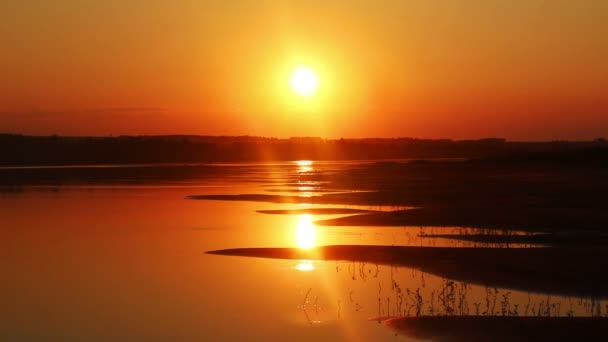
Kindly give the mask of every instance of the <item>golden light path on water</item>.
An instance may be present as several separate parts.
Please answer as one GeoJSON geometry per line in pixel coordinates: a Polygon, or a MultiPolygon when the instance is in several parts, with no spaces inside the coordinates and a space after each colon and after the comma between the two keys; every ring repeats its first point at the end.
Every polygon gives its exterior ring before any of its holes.
{"type": "MultiPolygon", "coordinates": [[[[303,214],[298,217],[295,228],[295,241],[298,248],[309,250],[317,247],[317,228],[313,222],[313,215],[309,214],[303,214]]],[[[318,312],[319,308],[316,303],[318,297],[313,301],[309,295],[313,289],[311,286],[305,293],[304,301],[299,307],[309,324],[319,324],[326,323],[326,321],[313,316],[313,312],[318,312]]],[[[332,298],[339,298],[340,295],[338,285],[330,278],[328,278],[323,270],[319,269],[314,276],[320,278],[320,287],[313,290],[327,293],[332,298]]],[[[299,272],[306,273],[312,273],[316,268],[313,260],[299,260],[294,269],[299,272]]],[[[354,341],[359,340],[351,324],[348,323],[342,326],[343,332],[347,337],[347,340],[354,341]]],[[[300,161],[298,164],[300,169],[307,168],[304,172],[308,172],[312,171],[312,161],[300,161]]],[[[341,302],[337,301],[339,307],[341,302]]],[[[305,204],[304,206],[310,206],[305,204]]]]}
{"type": "Polygon", "coordinates": [[[308,249],[312,248],[316,246],[316,228],[312,221],[312,215],[308,214],[304,214],[300,216],[296,225],[296,233],[295,235],[297,247],[304,249],[308,249]]]}
{"type": "MultiPolygon", "coordinates": [[[[312,215],[304,214],[305,215],[300,215],[296,227],[295,238],[297,246],[302,249],[308,249],[316,247],[316,228],[312,221],[312,215]]],[[[307,173],[313,171],[313,161],[309,160],[299,160],[294,163],[298,166],[297,173],[307,173]]],[[[296,270],[303,272],[308,272],[316,270],[311,260],[301,260],[295,267],[296,270]]],[[[312,187],[298,187],[299,191],[303,191],[312,189],[312,187]]],[[[304,197],[310,197],[312,194],[307,193],[300,195],[304,197]]]]}
{"type": "Polygon", "coordinates": [[[313,161],[309,160],[299,160],[295,162],[298,167],[298,173],[302,173],[311,172],[313,169],[312,164],[313,166],[313,161]]]}
{"type": "MultiPolygon", "coordinates": [[[[310,249],[316,247],[316,228],[312,220],[313,220],[312,215],[308,214],[300,215],[298,221],[296,225],[295,236],[296,244],[299,248],[304,249],[310,249]]],[[[315,268],[311,260],[301,260],[294,268],[299,271],[306,272],[313,271],[315,268]]]]}

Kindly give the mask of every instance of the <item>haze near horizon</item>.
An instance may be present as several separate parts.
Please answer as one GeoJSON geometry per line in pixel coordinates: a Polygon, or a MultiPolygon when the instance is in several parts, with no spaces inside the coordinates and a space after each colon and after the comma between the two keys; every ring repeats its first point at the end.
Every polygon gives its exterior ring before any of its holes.
{"type": "Polygon", "coordinates": [[[495,136],[514,140],[591,139],[604,136],[608,129],[608,20],[608,3],[602,0],[572,1],[412,1],[181,1],[177,3],[159,0],[122,2],[6,0],[0,4],[0,36],[3,42],[0,57],[0,132],[31,134],[96,135],[183,134],[279,136],[314,136],[341,138],[410,136],[424,138],[474,139],[495,136]]]}

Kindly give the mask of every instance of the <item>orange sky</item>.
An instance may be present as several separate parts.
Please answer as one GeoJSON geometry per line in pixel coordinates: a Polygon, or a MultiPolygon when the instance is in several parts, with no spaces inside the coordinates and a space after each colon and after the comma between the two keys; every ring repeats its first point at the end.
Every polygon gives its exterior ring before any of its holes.
{"type": "Polygon", "coordinates": [[[608,1],[532,0],[408,1],[326,0],[292,1],[264,0],[202,1],[120,0],[3,0],[0,5],[0,132],[35,134],[104,135],[133,134],[182,134],[351,137],[388,136],[471,138],[495,136],[522,140],[589,139],[608,135],[608,1]],[[316,69],[321,85],[313,98],[300,98],[289,90],[289,72],[299,64],[316,69]]]}

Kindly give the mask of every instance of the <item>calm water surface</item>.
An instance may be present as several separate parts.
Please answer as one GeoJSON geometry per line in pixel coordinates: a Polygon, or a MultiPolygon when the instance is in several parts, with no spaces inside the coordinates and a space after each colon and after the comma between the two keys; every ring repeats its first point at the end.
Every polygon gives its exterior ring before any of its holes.
{"type": "MultiPolygon", "coordinates": [[[[244,247],[310,247],[333,244],[359,244],[468,246],[472,243],[435,239],[419,239],[418,234],[447,232],[454,229],[406,227],[318,227],[312,222],[337,215],[265,215],[256,210],[307,208],[307,205],[187,200],[185,196],[200,194],[281,193],[315,197],[322,184],[297,183],[298,174],[309,172],[329,172],[357,165],[346,163],[287,163],[268,165],[226,165],[222,167],[238,169],[229,176],[134,185],[128,179],[113,183],[60,186],[27,186],[0,193],[0,267],[2,274],[0,285],[0,340],[189,340],[222,341],[250,340],[271,341],[309,341],[313,340],[376,341],[407,340],[384,327],[372,318],[407,314],[478,313],[502,314],[505,310],[531,314],[540,312],[555,315],[590,315],[601,302],[583,298],[569,298],[457,283],[411,269],[347,262],[299,261],[230,257],[205,254],[209,250],[244,247]],[[440,300],[448,291],[455,297],[451,303],[440,300]]],[[[360,206],[314,206],[360,208],[360,206]]]]}

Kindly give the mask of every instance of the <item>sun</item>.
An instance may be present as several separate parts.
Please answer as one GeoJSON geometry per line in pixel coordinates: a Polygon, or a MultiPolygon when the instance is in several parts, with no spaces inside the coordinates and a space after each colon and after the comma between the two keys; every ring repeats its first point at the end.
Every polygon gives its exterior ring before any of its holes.
{"type": "Polygon", "coordinates": [[[298,95],[305,97],[309,97],[315,94],[319,84],[318,77],[314,70],[310,68],[304,66],[300,66],[295,68],[291,75],[290,82],[291,87],[294,92],[298,95]]]}

